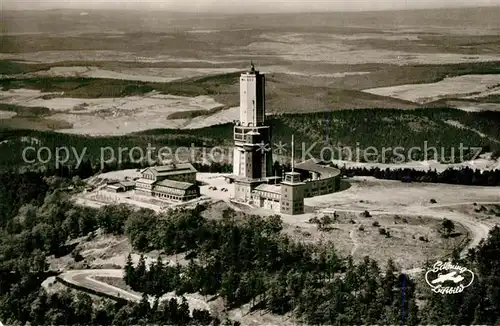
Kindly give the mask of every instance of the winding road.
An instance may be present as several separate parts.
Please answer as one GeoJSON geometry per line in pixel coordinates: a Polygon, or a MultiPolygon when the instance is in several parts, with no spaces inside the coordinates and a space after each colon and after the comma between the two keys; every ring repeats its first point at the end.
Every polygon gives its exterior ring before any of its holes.
{"type": "MultiPolygon", "coordinates": [[[[95,277],[109,277],[122,279],[124,275],[124,271],[121,269],[89,269],[85,270],[70,270],[63,273],[58,277],[69,283],[95,291],[134,302],[139,302],[142,298],[141,294],[136,293],[125,290],[104,282],[95,279],[95,277]]],[[[202,300],[198,299],[191,295],[184,295],[189,305],[191,311],[194,309],[201,309],[210,311],[210,308],[208,304],[202,300]]],[[[161,302],[175,298],[180,302],[181,298],[172,294],[167,294],[158,299],[161,302]]],[[[155,301],[152,297],[149,300],[151,304],[155,301]]]]}

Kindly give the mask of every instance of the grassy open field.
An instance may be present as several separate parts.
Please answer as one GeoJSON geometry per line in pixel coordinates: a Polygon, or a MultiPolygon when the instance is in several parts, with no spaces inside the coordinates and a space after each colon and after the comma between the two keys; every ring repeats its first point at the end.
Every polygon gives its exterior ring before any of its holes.
{"type": "MultiPolygon", "coordinates": [[[[0,98],[4,103],[0,110],[6,110],[5,102],[20,107],[33,107],[9,119],[1,119],[1,126],[13,128],[47,130],[67,130],[67,132],[96,135],[109,134],[119,134],[162,127],[181,128],[194,122],[192,128],[201,127],[228,121],[219,116],[228,115],[222,111],[238,105],[239,100],[238,73],[198,77],[163,83],[91,78],[65,77],[11,78],[0,80],[1,91],[0,98]],[[211,97],[220,104],[215,111],[213,106],[193,107],[180,107],[175,105],[170,108],[168,102],[154,109],[154,116],[146,119],[150,104],[148,98],[152,92],[190,98],[202,95],[211,97]],[[138,104],[136,96],[144,97],[144,104],[131,112],[129,106],[138,104]],[[95,114],[96,110],[112,109],[115,114],[102,116],[95,114]],[[37,110],[36,107],[46,107],[43,115],[38,114],[34,116],[25,112],[37,110]],[[93,99],[105,99],[109,97],[109,105],[93,104],[93,99]],[[31,93],[27,96],[23,95],[22,89],[38,90],[42,93],[31,93]],[[103,128],[110,123],[116,124],[116,128],[103,128]],[[89,109],[82,111],[82,105],[89,109]],[[210,121],[202,122],[211,117],[210,121]]],[[[322,86],[321,77],[315,79],[303,76],[280,74],[270,74],[268,78],[267,99],[268,112],[272,114],[312,112],[343,109],[378,108],[387,108],[410,109],[423,106],[411,101],[384,96],[341,87],[341,85],[322,86]]],[[[440,66],[440,70],[434,66],[420,67],[407,67],[407,74],[400,73],[406,81],[411,75],[410,70],[417,71],[412,82],[420,82],[437,79],[447,75],[472,72],[477,73],[495,73],[499,63],[470,65],[461,71],[460,65],[440,66]]],[[[398,79],[392,80],[396,73],[383,76],[381,70],[366,77],[358,75],[343,76],[343,83],[361,84],[374,78],[372,85],[382,85],[404,81],[398,79]]],[[[448,106],[449,103],[426,103],[425,107],[448,106]]],[[[494,95],[487,98],[468,100],[478,103],[488,102],[494,95]]],[[[229,114],[236,119],[237,115],[229,114]]]]}
{"type": "MultiPolygon", "coordinates": [[[[208,96],[220,104],[220,109],[228,109],[239,105],[239,72],[205,76],[182,78],[165,83],[131,80],[79,77],[33,76],[29,72],[12,77],[0,79],[0,102],[22,106],[39,106],[54,109],[53,101],[57,102],[57,107],[67,108],[68,114],[51,118],[62,122],[57,124],[48,124],[59,129],[73,129],[73,133],[91,134],[124,133],[156,128],[161,125],[138,125],[137,121],[147,122],[143,116],[148,114],[148,105],[144,104],[143,108],[132,112],[127,109],[129,102],[137,101],[134,97],[141,96],[147,98],[151,92],[185,97],[208,96]],[[112,109],[118,113],[113,116],[106,116],[106,123],[116,124],[117,128],[102,128],[100,121],[104,118],[95,114],[93,109],[90,114],[80,110],[80,105],[93,105],[88,99],[109,98],[112,109]],[[39,90],[41,93],[23,97],[22,89],[39,90]],[[125,123],[127,128],[119,128],[125,123]],[[79,112],[71,112],[78,108],[79,112]]],[[[378,108],[388,108],[409,109],[423,107],[453,106],[448,102],[435,102],[434,99],[424,104],[419,103],[417,96],[404,95],[399,98],[393,91],[376,88],[409,83],[429,83],[441,80],[449,76],[486,75],[494,82],[500,67],[498,62],[443,65],[425,65],[398,67],[391,65],[363,65],[354,69],[359,70],[369,70],[368,74],[345,74],[340,77],[325,77],[318,75],[275,73],[271,70],[267,75],[267,110],[270,114],[313,112],[343,109],[378,108]],[[366,88],[375,89],[372,91],[362,91],[366,88]]],[[[166,120],[161,122],[164,127],[177,128],[186,126],[189,121],[200,116],[207,118],[215,117],[205,124],[201,118],[191,128],[225,121],[216,115],[219,111],[208,107],[201,109],[169,109],[167,103],[165,109],[155,110],[155,116],[166,120]],[[173,120],[184,119],[181,123],[173,120]]],[[[12,121],[2,121],[2,125],[18,128],[23,126],[23,120],[26,128],[34,128],[46,130],[46,123],[36,123],[22,116],[18,116],[12,121]]],[[[9,61],[1,61],[8,71],[24,71],[34,68],[29,64],[20,64],[9,61]]],[[[447,89],[455,87],[450,83],[440,94],[451,93],[447,89]]],[[[51,69],[46,65],[41,65],[38,69],[51,69]]],[[[334,72],[342,69],[337,66],[332,66],[334,72]]],[[[481,99],[481,103],[487,102],[490,97],[481,99]]],[[[147,121],[160,121],[157,119],[147,121]]]]}
{"type": "Polygon", "coordinates": [[[358,213],[351,213],[339,212],[332,223],[323,228],[313,223],[309,226],[297,227],[289,226],[285,232],[297,240],[309,242],[332,242],[339,251],[346,255],[352,255],[355,260],[360,260],[367,255],[383,264],[390,257],[405,269],[422,264],[426,261],[445,257],[455,248],[461,246],[468,237],[467,230],[457,224],[454,236],[449,238],[444,238],[440,233],[440,222],[435,219],[414,216],[396,215],[387,214],[367,218],[358,213]]]}

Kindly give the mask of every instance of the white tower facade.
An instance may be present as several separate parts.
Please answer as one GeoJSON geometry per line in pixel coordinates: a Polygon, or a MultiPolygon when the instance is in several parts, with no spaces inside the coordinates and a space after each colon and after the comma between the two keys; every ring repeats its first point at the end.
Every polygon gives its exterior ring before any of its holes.
{"type": "Polygon", "coordinates": [[[240,76],[240,124],[243,126],[260,126],[264,124],[265,118],[265,76],[253,69],[249,72],[245,73],[240,76]]]}

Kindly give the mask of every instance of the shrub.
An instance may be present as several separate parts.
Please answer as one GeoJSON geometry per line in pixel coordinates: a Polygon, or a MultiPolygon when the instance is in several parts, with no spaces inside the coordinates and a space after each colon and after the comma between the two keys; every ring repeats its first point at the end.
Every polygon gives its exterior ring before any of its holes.
{"type": "Polygon", "coordinates": [[[381,226],[380,225],[378,221],[374,221],[372,224],[372,226],[377,227],[381,226]]]}
{"type": "Polygon", "coordinates": [[[441,224],[440,230],[442,235],[445,237],[449,237],[451,235],[455,228],[455,224],[450,220],[445,218],[441,224]]]}
{"type": "Polygon", "coordinates": [[[438,202],[434,199],[430,199],[430,203],[434,204],[438,202]]]}
{"type": "Polygon", "coordinates": [[[314,224],[319,224],[319,219],[317,217],[313,217],[311,218],[310,218],[308,222],[314,224]]]}
{"type": "Polygon", "coordinates": [[[370,215],[369,211],[365,210],[361,215],[364,217],[368,218],[371,217],[371,213],[370,215]]]}
{"type": "Polygon", "coordinates": [[[76,261],[74,262],[79,262],[83,260],[84,260],[84,258],[81,254],[81,250],[79,248],[75,248],[71,253],[71,257],[76,261]]]}
{"type": "Polygon", "coordinates": [[[381,228],[380,227],[379,232],[381,235],[386,235],[387,233],[387,231],[383,228],[381,228]]]}
{"type": "Polygon", "coordinates": [[[321,224],[326,225],[333,223],[333,219],[329,216],[327,215],[325,215],[321,218],[320,222],[321,224]]]}

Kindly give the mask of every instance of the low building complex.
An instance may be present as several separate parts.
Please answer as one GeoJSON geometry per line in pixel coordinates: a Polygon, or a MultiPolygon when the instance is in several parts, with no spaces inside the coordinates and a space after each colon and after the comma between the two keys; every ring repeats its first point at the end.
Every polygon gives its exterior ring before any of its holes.
{"type": "Polygon", "coordinates": [[[171,163],[166,165],[150,167],[141,171],[141,177],[136,182],[136,193],[173,201],[186,201],[196,198],[200,196],[199,186],[196,185],[196,175],[197,171],[191,164],[187,163],[179,164],[171,163]]]}
{"type": "Polygon", "coordinates": [[[295,166],[295,169],[300,172],[301,178],[304,182],[304,197],[306,198],[328,194],[335,192],[340,190],[340,170],[331,166],[326,162],[310,159],[295,166]]]}

